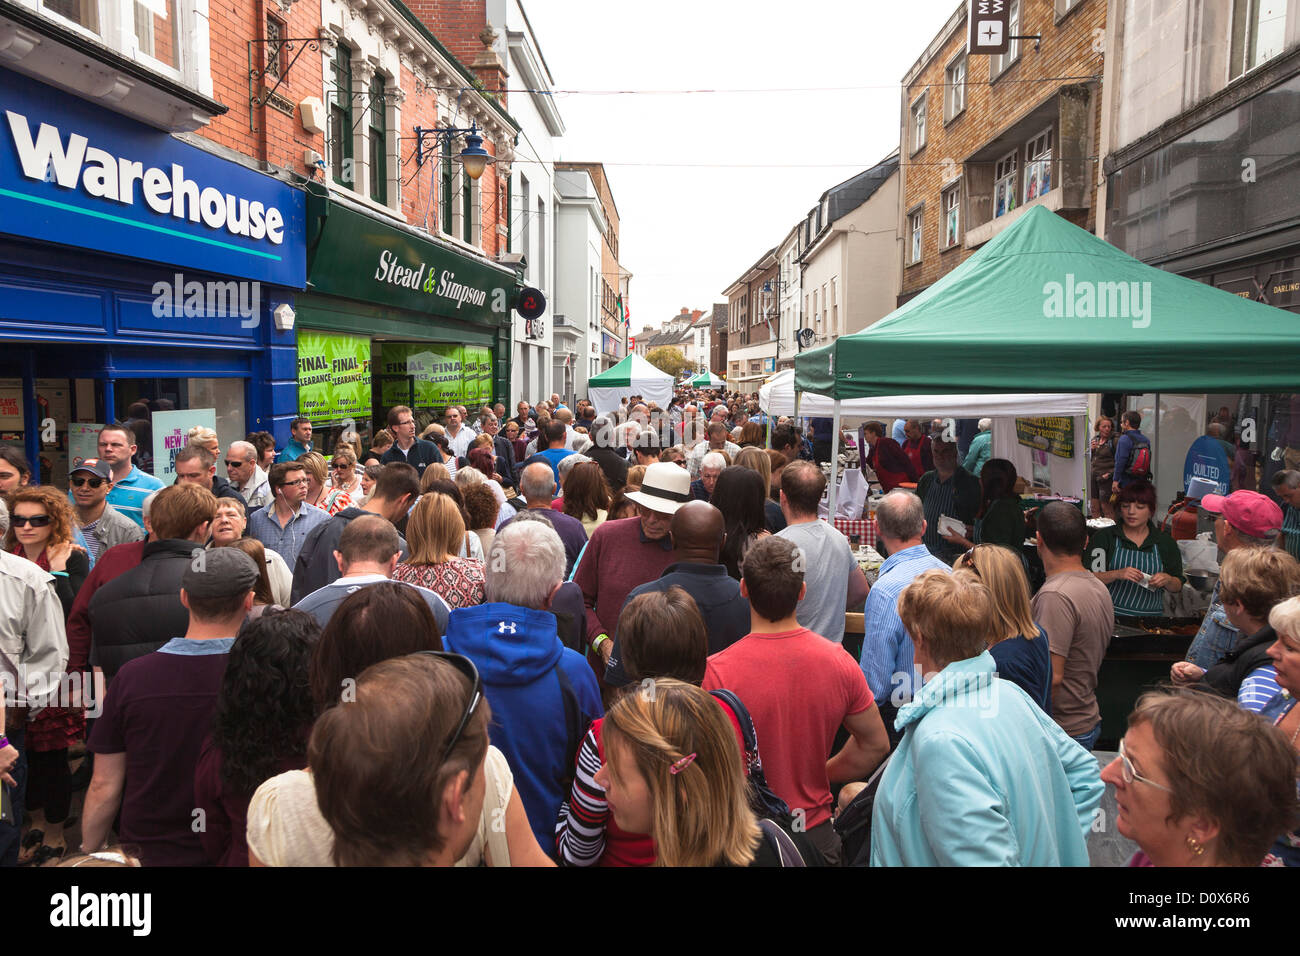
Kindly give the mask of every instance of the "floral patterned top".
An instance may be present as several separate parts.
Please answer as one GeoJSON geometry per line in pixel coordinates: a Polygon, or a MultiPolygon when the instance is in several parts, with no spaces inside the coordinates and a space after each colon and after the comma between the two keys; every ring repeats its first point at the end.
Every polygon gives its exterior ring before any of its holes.
{"type": "Polygon", "coordinates": [[[403,562],[397,565],[393,575],[394,580],[427,588],[439,594],[451,609],[482,604],[485,600],[485,576],[483,563],[477,559],[464,557],[452,557],[446,562],[429,565],[416,565],[403,562]]]}

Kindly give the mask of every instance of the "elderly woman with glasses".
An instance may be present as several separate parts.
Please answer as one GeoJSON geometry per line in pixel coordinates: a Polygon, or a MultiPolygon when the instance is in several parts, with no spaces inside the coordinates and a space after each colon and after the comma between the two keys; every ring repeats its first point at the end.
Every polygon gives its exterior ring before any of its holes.
{"type": "Polygon", "coordinates": [[[1264,862],[1277,835],[1296,825],[1296,755],[1284,732],[1219,696],[1187,688],[1151,692],[1140,698],[1128,721],[1128,731],[1119,744],[1119,755],[1102,771],[1102,779],[1115,787],[1119,832],[1140,846],[1129,866],[1257,866],[1264,862]]]}

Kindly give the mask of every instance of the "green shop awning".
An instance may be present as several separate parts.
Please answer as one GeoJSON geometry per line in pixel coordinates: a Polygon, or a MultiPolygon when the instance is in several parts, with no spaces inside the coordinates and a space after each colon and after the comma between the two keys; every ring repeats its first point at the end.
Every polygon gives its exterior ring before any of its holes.
{"type": "Polygon", "coordinates": [[[320,193],[318,184],[308,192],[308,293],[344,298],[422,314],[435,321],[440,319],[495,328],[512,324],[511,306],[518,281],[513,270],[497,266],[383,221],[320,193]]]}
{"type": "Polygon", "coordinates": [[[796,388],[836,398],[944,393],[1292,391],[1300,375],[1300,316],[1147,265],[1042,207],[1035,206],[945,277],[867,329],[796,357],[796,388]]]}

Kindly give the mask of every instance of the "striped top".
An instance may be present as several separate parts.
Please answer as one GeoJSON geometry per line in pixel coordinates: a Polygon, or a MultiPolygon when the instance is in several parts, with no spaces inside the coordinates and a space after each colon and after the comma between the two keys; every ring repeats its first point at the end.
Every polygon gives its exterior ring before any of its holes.
{"type": "Polygon", "coordinates": [[[161,480],[142,471],[133,465],[127,478],[114,481],[114,487],[108,492],[107,500],[115,509],[143,528],[143,502],[148,495],[165,486],[161,480]]]}
{"type": "Polygon", "coordinates": [[[1285,506],[1282,529],[1286,550],[1294,557],[1300,560],[1300,511],[1289,504],[1285,506]]]}
{"type": "MultiPolygon", "coordinates": [[[[1182,561],[1176,544],[1169,535],[1148,522],[1148,536],[1141,546],[1136,545],[1124,534],[1121,524],[1100,530],[1089,543],[1090,556],[1096,561],[1099,551],[1105,556],[1105,570],[1110,571],[1131,567],[1151,576],[1162,572],[1181,579],[1183,575],[1182,561]]],[[[1148,588],[1128,580],[1115,580],[1107,585],[1117,615],[1134,616],[1158,616],[1164,613],[1164,588],[1148,588]]]]}
{"type": "Polygon", "coordinates": [[[1238,691],[1237,699],[1239,704],[1243,709],[1259,714],[1267,704],[1283,691],[1276,679],[1277,673],[1274,665],[1269,664],[1260,667],[1250,673],[1243,681],[1238,691]]]}

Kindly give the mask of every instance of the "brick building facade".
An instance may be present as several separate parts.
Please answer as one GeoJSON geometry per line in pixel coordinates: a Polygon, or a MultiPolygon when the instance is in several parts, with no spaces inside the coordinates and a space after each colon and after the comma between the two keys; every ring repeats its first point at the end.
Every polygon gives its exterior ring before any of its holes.
{"type": "Polygon", "coordinates": [[[962,3],[904,78],[901,111],[901,176],[898,231],[903,241],[900,305],[939,279],[1032,205],[1044,205],[1086,229],[1095,228],[1101,107],[1100,95],[1106,15],[1106,0],[1011,0],[1012,35],[1040,37],[1015,40],[1005,56],[967,55],[967,3],[962,3]]]}

